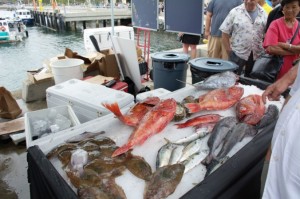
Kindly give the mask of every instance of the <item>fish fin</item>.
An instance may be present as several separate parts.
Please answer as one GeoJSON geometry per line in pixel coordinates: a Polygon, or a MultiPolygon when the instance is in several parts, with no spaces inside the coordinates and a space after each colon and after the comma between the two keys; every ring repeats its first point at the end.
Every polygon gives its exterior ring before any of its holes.
{"type": "Polygon", "coordinates": [[[112,104],[110,104],[102,103],[102,107],[103,106],[107,109],[111,111],[113,113],[114,113],[115,116],[119,117],[123,117],[123,114],[121,112],[119,107],[117,103],[116,102],[112,104]]]}
{"type": "Polygon", "coordinates": [[[181,129],[179,128],[183,128],[187,127],[185,123],[178,123],[174,125],[178,126],[176,127],[178,128],[181,129]]]}
{"type": "Polygon", "coordinates": [[[121,147],[120,147],[113,152],[112,157],[115,157],[124,153],[125,153],[131,149],[133,147],[130,145],[126,144],[124,145],[121,147]]]}
{"type": "Polygon", "coordinates": [[[188,113],[196,113],[200,111],[201,109],[198,103],[186,103],[185,106],[188,110],[188,113]]]}
{"type": "Polygon", "coordinates": [[[172,143],[170,140],[164,137],[164,140],[168,143],[172,143]]]}
{"type": "Polygon", "coordinates": [[[215,168],[219,163],[219,161],[215,159],[212,159],[210,163],[206,166],[207,170],[206,175],[205,173],[205,177],[206,177],[212,173],[215,169],[215,168]]]}

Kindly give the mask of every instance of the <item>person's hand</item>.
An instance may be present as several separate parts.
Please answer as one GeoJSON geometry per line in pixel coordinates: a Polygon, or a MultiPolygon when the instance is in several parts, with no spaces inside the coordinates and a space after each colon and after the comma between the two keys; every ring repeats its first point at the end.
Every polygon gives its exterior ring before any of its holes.
{"type": "Polygon", "coordinates": [[[284,78],[282,78],[280,79],[274,83],[267,87],[267,89],[263,92],[262,97],[263,102],[266,103],[266,101],[267,97],[270,101],[278,101],[280,99],[280,95],[288,88],[289,84],[284,78]]]}

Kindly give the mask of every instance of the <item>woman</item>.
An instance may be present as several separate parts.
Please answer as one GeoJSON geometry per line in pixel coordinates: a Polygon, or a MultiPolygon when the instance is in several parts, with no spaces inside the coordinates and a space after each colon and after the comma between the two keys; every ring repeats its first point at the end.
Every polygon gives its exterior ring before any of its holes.
{"type": "Polygon", "coordinates": [[[189,48],[191,48],[191,57],[189,58],[193,59],[196,58],[197,54],[197,45],[198,45],[200,40],[200,36],[196,35],[192,35],[181,33],[179,33],[178,36],[181,37],[181,41],[183,44],[183,52],[187,54],[188,54],[189,48]]]}
{"type": "Polygon", "coordinates": [[[277,79],[281,78],[292,66],[294,61],[299,58],[300,48],[300,32],[299,30],[292,43],[290,43],[291,39],[295,33],[299,23],[296,18],[296,17],[300,10],[300,0],[283,0],[281,4],[282,6],[282,12],[284,16],[280,18],[273,21],[270,25],[266,33],[265,39],[263,45],[266,50],[269,54],[279,55],[283,56],[283,65],[277,77],[277,79]]]}

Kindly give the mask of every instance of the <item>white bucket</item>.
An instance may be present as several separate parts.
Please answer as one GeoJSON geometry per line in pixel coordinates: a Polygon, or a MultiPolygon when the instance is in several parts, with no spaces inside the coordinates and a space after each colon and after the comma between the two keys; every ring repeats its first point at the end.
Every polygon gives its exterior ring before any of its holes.
{"type": "Polygon", "coordinates": [[[68,59],[63,59],[52,62],[50,65],[52,69],[53,77],[54,75],[55,84],[58,84],[68,80],[76,78],[77,79],[82,79],[83,77],[83,72],[81,67],[84,63],[84,61],[80,59],[75,59],[72,58],[68,59]]]}

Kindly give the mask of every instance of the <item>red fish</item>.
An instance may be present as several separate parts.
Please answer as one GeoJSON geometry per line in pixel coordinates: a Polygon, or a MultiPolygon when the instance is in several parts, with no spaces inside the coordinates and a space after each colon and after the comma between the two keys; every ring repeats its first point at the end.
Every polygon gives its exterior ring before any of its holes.
{"type": "Polygon", "coordinates": [[[177,128],[183,128],[192,126],[196,126],[201,124],[212,123],[218,122],[220,120],[221,116],[217,114],[206,114],[208,115],[204,115],[198,116],[196,117],[186,121],[187,122],[175,124],[176,126],[177,124],[177,128]]]}
{"type": "Polygon", "coordinates": [[[195,113],[204,110],[223,110],[229,108],[239,101],[242,96],[243,96],[244,90],[243,88],[235,86],[228,88],[216,89],[209,92],[199,97],[199,102],[197,103],[189,103],[185,104],[186,108],[188,109],[189,113],[195,113]]]}
{"type": "Polygon", "coordinates": [[[251,125],[255,125],[260,121],[263,116],[265,112],[265,106],[260,95],[249,95],[249,96],[242,98],[237,104],[236,109],[236,113],[239,120],[243,122],[251,125]]]}
{"type": "Polygon", "coordinates": [[[161,100],[157,97],[149,97],[144,100],[135,104],[129,111],[126,115],[123,115],[120,110],[120,109],[117,103],[109,104],[107,104],[103,103],[102,105],[109,110],[121,121],[125,124],[129,126],[137,126],[137,125],[141,120],[143,116],[157,104],[161,100]]]}
{"type": "Polygon", "coordinates": [[[175,114],[176,110],[176,101],[173,99],[165,99],[167,100],[162,100],[154,107],[144,116],[135,130],[129,138],[128,142],[124,145],[113,152],[112,157],[114,157],[124,153],[133,148],[134,148],[134,146],[143,144],[148,138],[162,131],[169,123],[173,118],[175,114]]]}

